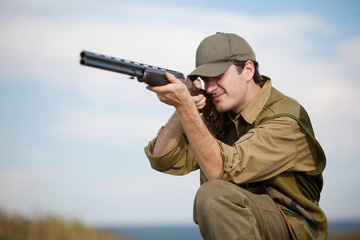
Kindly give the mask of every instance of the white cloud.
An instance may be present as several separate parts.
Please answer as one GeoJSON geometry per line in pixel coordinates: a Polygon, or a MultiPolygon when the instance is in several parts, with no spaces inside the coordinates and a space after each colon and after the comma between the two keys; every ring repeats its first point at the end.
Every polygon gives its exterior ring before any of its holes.
{"type": "Polygon", "coordinates": [[[167,122],[163,117],[136,114],[128,115],[119,114],[113,115],[104,113],[98,114],[91,112],[74,112],[72,113],[66,112],[64,116],[60,118],[53,128],[54,132],[61,135],[72,138],[79,139],[105,140],[111,142],[115,145],[119,145],[123,143],[131,144],[129,143],[143,144],[145,138],[146,139],[150,140],[151,137],[155,136],[158,128],[167,122]]]}
{"type": "Polygon", "coordinates": [[[49,169],[29,169],[24,167],[20,168],[5,168],[3,167],[0,171],[0,191],[3,193],[0,202],[1,206],[8,209],[17,210],[22,210],[28,214],[30,214],[30,210],[37,206],[36,202],[41,198],[46,198],[51,199],[51,196],[46,195],[46,189],[41,189],[41,186],[44,186],[44,183],[49,184],[57,182],[60,176],[58,171],[49,171],[49,169]]]}
{"type": "Polygon", "coordinates": [[[340,46],[339,51],[341,55],[344,55],[344,57],[349,59],[349,61],[354,60],[359,60],[360,56],[360,36],[356,36],[356,37],[349,39],[343,44],[340,46]]]}

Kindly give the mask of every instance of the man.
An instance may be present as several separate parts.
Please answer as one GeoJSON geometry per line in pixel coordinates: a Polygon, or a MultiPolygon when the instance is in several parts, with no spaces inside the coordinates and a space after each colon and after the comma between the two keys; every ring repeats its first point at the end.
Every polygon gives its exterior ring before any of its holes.
{"type": "MultiPolygon", "coordinates": [[[[217,33],[204,39],[199,45],[196,55],[196,68],[188,77],[193,80],[199,77],[204,81],[206,93],[217,111],[200,115],[198,111],[205,106],[205,95],[191,96],[184,84],[170,74],[166,74],[170,83],[164,86],[147,88],[157,94],[160,101],[175,107],[176,111],[166,125],[160,130],[158,136],[144,149],[153,169],[169,174],[182,175],[200,168],[201,186],[197,193],[194,204],[194,220],[199,226],[203,239],[325,239],[327,234],[327,223],[325,215],[318,205],[323,182],[322,177],[326,159],[323,150],[315,138],[309,118],[303,107],[293,99],[287,97],[271,86],[271,79],[265,76],[260,76],[254,52],[248,43],[242,38],[234,34],[217,33]]],[[[195,84],[200,87],[196,79],[195,84]]]]}

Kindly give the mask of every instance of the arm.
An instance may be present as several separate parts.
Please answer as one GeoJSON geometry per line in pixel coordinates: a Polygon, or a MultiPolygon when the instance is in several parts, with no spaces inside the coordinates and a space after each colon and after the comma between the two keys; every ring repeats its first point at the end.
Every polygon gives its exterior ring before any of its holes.
{"type": "MultiPolygon", "coordinates": [[[[220,147],[217,141],[208,130],[200,116],[196,105],[193,98],[186,87],[177,79],[172,75],[167,73],[166,76],[170,83],[164,86],[154,87],[146,87],[150,90],[157,93],[159,100],[176,108],[176,112],[165,127],[162,129],[154,148],[153,154],[162,154],[176,145],[183,130],[186,135],[190,144],[198,163],[208,180],[216,180],[223,169],[223,164],[220,147]]],[[[200,98],[194,97],[197,101],[200,98]]]]}
{"type": "Polygon", "coordinates": [[[183,130],[180,119],[179,120],[179,115],[177,111],[175,111],[175,112],[163,129],[160,132],[153,150],[152,154],[157,155],[162,155],[166,153],[175,147],[180,142],[180,138],[183,131],[183,130]]]}
{"type": "Polygon", "coordinates": [[[303,172],[315,170],[315,163],[313,158],[313,154],[314,149],[307,140],[307,138],[296,121],[288,117],[281,117],[276,119],[268,121],[250,130],[244,135],[232,146],[220,142],[224,161],[224,170],[220,177],[221,179],[239,184],[264,181],[287,171],[296,171],[303,172]]]}

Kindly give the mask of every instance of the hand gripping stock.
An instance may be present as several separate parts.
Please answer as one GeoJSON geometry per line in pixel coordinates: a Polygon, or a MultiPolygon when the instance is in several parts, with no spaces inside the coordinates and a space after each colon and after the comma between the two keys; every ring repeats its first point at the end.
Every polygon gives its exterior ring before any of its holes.
{"type": "Polygon", "coordinates": [[[132,80],[136,77],[139,82],[143,82],[151,86],[160,86],[168,84],[169,82],[165,76],[165,73],[168,72],[172,74],[186,85],[192,95],[204,94],[206,98],[206,104],[202,112],[209,116],[213,115],[214,108],[209,98],[203,89],[198,89],[190,79],[185,77],[183,73],[176,71],[150,65],[127,60],[103,55],[91,52],[86,51],[82,51],[80,54],[81,59],[79,64],[105,70],[117,72],[123,74],[129,75],[132,80]]]}

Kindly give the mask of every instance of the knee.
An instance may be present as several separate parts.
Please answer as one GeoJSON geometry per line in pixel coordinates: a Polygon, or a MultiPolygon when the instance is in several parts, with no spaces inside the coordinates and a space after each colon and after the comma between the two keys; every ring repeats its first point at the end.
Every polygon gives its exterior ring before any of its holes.
{"type": "Polygon", "coordinates": [[[198,190],[195,199],[194,204],[194,208],[199,212],[208,212],[207,210],[214,209],[218,204],[217,203],[222,200],[221,194],[222,196],[221,191],[222,193],[224,187],[223,186],[224,181],[218,180],[215,180],[204,183],[198,190]]]}

